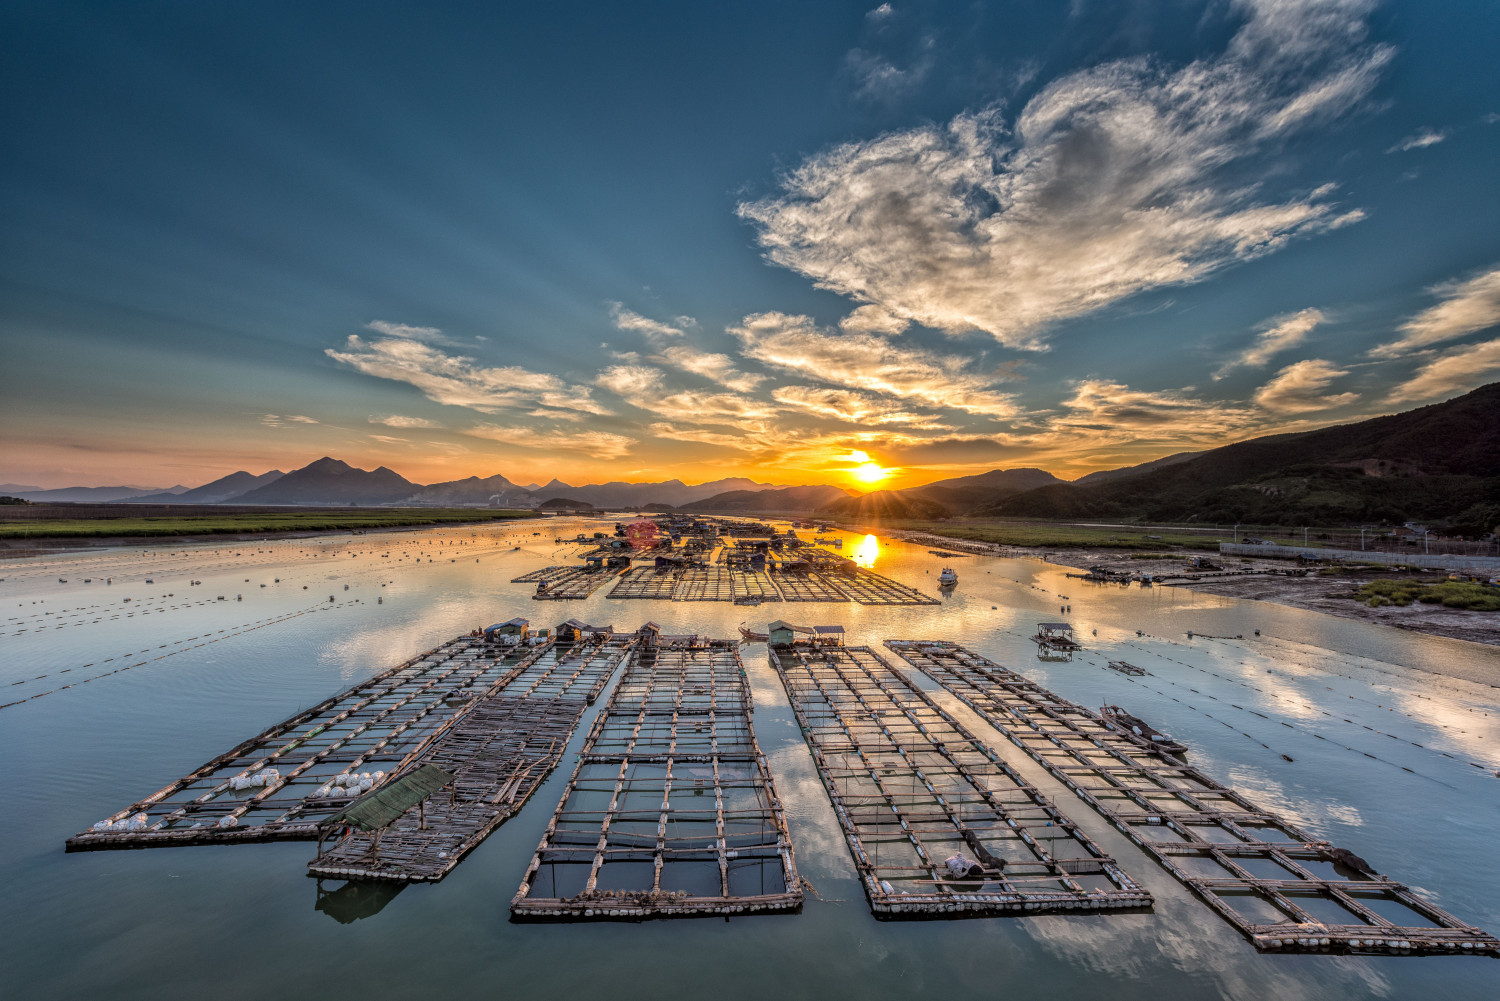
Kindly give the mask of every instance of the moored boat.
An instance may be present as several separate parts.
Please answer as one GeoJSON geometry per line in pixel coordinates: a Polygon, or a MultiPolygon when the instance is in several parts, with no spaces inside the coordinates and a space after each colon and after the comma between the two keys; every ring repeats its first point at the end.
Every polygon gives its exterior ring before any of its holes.
{"type": "Polygon", "coordinates": [[[1159,731],[1139,718],[1129,713],[1119,706],[1107,705],[1099,710],[1106,726],[1137,743],[1166,755],[1185,755],[1188,749],[1186,745],[1159,731]]]}
{"type": "Polygon", "coordinates": [[[952,586],[957,584],[958,580],[956,572],[951,567],[945,567],[940,574],[938,579],[941,586],[952,586]]]}

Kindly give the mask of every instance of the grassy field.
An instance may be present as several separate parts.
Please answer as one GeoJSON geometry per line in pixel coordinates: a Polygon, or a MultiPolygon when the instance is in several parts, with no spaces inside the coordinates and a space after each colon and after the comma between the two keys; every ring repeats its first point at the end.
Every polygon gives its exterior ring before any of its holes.
{"type": "Polygon", "coordinates": [[[111,517],[8,520],[5,509],[0,508],[0,539],[141,537],[310,531],[339,531],[493,521],[536,517],[535,512],[520,510],[402,508],[359,511],[288,511],[225,514],[206,511],[202,514],[175,514],[164,517],[111,517]]]}
{"type": "Polygon", "coordinates": [[[1450,608],[1480,611],[1500,611],[1500,589],[1473,583],[1453,581],[1379,580],[1365,584],[1357,591],[1355,597],[1372,608],[1390,605],[1407,606],[1415,602],[1426,604],[1438,604],[1450,608]]]}
{"type": "Polygon", "coordinates": [[[1196,530],[1163,528],[1103,527],[1011,519],[966,519],[946,521],[898,521],[883,523],[880,527],[922,532],[951,538],[1036,548],[1110,548],[1152,550],[1173,546],[1216,552],[1220,541],[1232,541],[1233,533],[1218,534],[1196,530]]]}

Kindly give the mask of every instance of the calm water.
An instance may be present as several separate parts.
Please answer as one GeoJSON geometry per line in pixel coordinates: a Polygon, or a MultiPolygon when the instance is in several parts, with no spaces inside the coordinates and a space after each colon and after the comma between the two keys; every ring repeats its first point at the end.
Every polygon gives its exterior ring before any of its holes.
{"type": "MultiPolygon", "coordinates": [[[[1191,760],[1226,783],[1419,889],[1460,918],[1499,931],[1500,689],[1428,673],[1455,661],[1500,682],[1500,650],[1262,604],[1168,589],[1089,586],[1038,560],[954,559],[961,583],[940,608],[614,601],[535,602],[508,578],[577,554],[551,541],[597,523],[550,523],[252,543],[119,549],[0,564],[0,703],[50,693],[0,710],[0,998],[208,996],[230,998],[414,996],[576,996],[605,989],[622,998],[908,997],[1199,998],[1494,998],[1500,995],[1500,959],[1263,956],[1087,807],[943,693],[937,696],[1108,850],[1158,898],[1154,914],[877,923],[869,913],[826,798],[761,645],[743,648],[755,693],[757,730],[787,809],[799,867],[819,891],[798,915],[620,924],[512,925],[507,908],[596,710],[588,713],[562,766],[527,805],[438,886],[413,886],[364,904],[370,915],[342,922],[319,908],[317,884],[303,873],[314,846],[302,843],[64,855],[63,840],[298,709],[466,630],[520,614],[543,626],[571,616],[630,629],[651,618],[667,630],[732,636],[740,621],[760,630],[769,618],[844,623],[854,644],[894,637],[955,639],[1088,706],[1116,701],[1191,744],[1191,760]],[[1063,607],[1089,650],[1070,663],[1041,663],[1026,636],[1063,607]],[[1103,667],[1123,657],[1152,673],[1131,679],[1103,667]],[[1186,639],[1187,630],[1250,640],[1186,639]]],[[[871,546],[875,570],[933,593],[943,561],[921,548],[883,540],[871,546]]]]}

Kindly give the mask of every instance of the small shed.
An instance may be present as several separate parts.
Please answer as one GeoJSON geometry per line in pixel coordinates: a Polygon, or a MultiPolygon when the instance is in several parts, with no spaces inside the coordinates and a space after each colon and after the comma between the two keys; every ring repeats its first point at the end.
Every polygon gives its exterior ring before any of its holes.
{"type": "Polygon", "coordinates": [[[770,623],[768,627],[768,644],[773,645],[791,645],[795,640],[795,634],[799,628],[783,620],[777,620],[770,623]]]}
{"type": "Polygon", "coordinates": [[[608,635],[613,633],[612,625],[600,626],[595,626],[583,623],[575,618],[572,618],[559,625],[557,629],[557,639],[562,642],[576,642],[582,640],[586,634],[601,633],[608,635]]]}
{"type": "Polygon", "coordinates": [[[483,632],[486,639],[492,641],[514,643],[524,642],[530,635],[529,620],[517,617],[502,623],[497,623],[485,628],[483,632]],[[515,637],[507,641],[506,637],[515,637]]]}
{"type": "Polygon", "coordinates": [[[424,764],[408,773],[391,780],[319,823],[319,854],[322,854],[322,842],[328,833],[341,826],[352,826],[373,834],[372,852],[378,853],[380,834],[413,806],[422,807],[429,796],[452,783],[455,778],[452,774],[434,765],[424,764]]]}

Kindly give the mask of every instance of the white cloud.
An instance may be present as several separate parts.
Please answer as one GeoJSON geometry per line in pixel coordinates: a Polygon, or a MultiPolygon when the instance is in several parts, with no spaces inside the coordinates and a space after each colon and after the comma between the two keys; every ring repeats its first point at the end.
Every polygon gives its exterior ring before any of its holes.
{"type": "Polygon", "coordinates": [[[1148,434],[1176,441],[1216,439],[1249,426],[1257,418],[1249,410],[1187,396],[1187,390],[1147,391],[1133,390],[1124,384],[1104,379],[1084,379],[1074,386],[1074,395],[1061,404],[1071,412],[1056,422],[1057,427],[1109,433],[1148,434]]]}
{"type": "Polygon", "coordinates": [[[441,426],[435,422],[422,418],[391,414],[393,415],[371,415],[368,419],[369,423],[379,424],[396,428],[436,428],[441,426]]]}
{"type": "Polygon", "coordinates": [[[1213,373],[1213,379],[1220,380],[1236,367],[1263,367],[1276,354],[1301,344],[1315,327],[1326,320],[1324,314],[1317,309],[1309,308],[1287,316],[1275,318],[1270,327],[1258,334],[1255,343],[1237,357],[1226,362],[1213,373]]]}
{"type": "Polygon", "coordinates": [[[645,366],[629,364],[612,366],[599,373],[595,380],[596,384],[618,396],[628,403],[641,409],[649,409],[660,396],[663,383],[663,373],[659,370],[645,366]]]}
{"type": "Polygon", "coordinates": [[[893,336],[901,333],[909,327],[910,321],[892,314],[882,307],[874,305],[864,305],[855,309],[840,321],[840,328],[848,332],[879,334],[893,336]]]}
{"type": "Polygon", "coordinates": [[[622,435],[598,431],[573,431],[557,429],[545,431],[519,427],[510,427],[482,424],[463,431],[466,435],[492,440],[506,444],[549,451],[572,451],[605,460],[618,459],[629,453],[631,447],[636,443],[634,439],[622,435]]]}
{"type": "Polygon", "coordinates": [[[1384,152],[1388,154],[1403,152],[1435,145],[1447,139],[1447,132],[1424,127],[1414,134],[1399,141],[1384,152]]]}
{"type": "Polygon", "coordinates": [[[1500,338],[1451,350],[1424,364],[1413,377],[1395,388],[1389,398],[1390,403],[1427,400],[1478,387],[1493,378],[1500,369],[1500,338]]]}
{"type": "Polygon", "coordinates": [[[530,371],[518,366],[481,367],[472,357],[451,355],[416,339],[393,336],[368,342],[352,334],[342,350],[324,349],[327,356],[370,376],[411,384],[434,402],[488,412],[540,403],[547,406],[605,415],[608,411],[591,398],[589,387],[569,385],[555,375],[530,371]]]}
{"type": "Polygon", "coordinates": [[[266,414],[259,417],[260,423],[268,427],[279,428],[285,428],[290,424],[299,424],[318,425],[319,421],[313,418],[301,415],[286,415],[266,414]]]}
{"type": "MultiPolygon", "coordinates": [[[[689,317],[679,317],[675,326],[645,317],[616,302],[610,304],[610,315],[618,329],[641,334],[658,352],[647,360],[674,367],[740,392],[752,392],[766,377],[740,371],[729,356],[719,353],[707,352],[679,341],[686,335],[683,327],[696,326],[696,322],[689,317]]],[[[616,353],[621,359],[633,362],[639,357],[633,352],[616,353]]]]}
{"type": "Polygon", "coordinates": [[[1375,357],[1390,358],[1492,327],[1500,323],[1500,266],[1467,280],[1445,283],[1428,290],[1442,297],[1442,301],[1411,318],[1398,328],[1404,335],[1399,340],[1376,347],[1369,353],[1375,357]]]}
{"type": "Polygon", "coordinates": [[[366,324],[366,328],[386,336],[444,344],[451,344],[452,340],[442,333],[439,328],[427,327],[376,320],[366,324]]]}
{"type": "Polygon", "coordinates": [[[868,394],[841,389],[792,385],[780,387],[773,391],[772,396],[777,402],[814,415],[854,424],[894,424],[924,427],[941,427],[930,417],[906,411],[868,394]]]}
{"type": "Polygon", "coordinates": [[[904,68],[898,66],[884,55],[856,47],[845,55],[844,69],[853,82],[852,96],[858,99],[879,102],[892,102],[919,87],[934,65],[929,39],[918,57],[904,68]]]}
{"type": "Polygon", "coordinates": [[[809,317],[772,312],[752,315],[730,330],[742,343],[742,354],[766,364],[840,387],[865,390],[911,400],[936,408],[950,408],[992,416],[1006,416],[1017,411],[1011,396],[991,389],[999,378],[968,372],[969,358],[939,354],[895,344],[879,336],[857,333],[832,334],[820,330],[809,317]]]}
{"type": "Polygon", "coordinates": [[[1270,381],[1255,392],[1253,399],[1256,404],[1273,413],[1296,413],[1329,409],[1353,403],[1360,395],[1352,392],[1333,395],[1323,395],[1323,391],[1337,378],[1347,375],[1347,370],[1340,369],[1331,362],[1319,359],[1310,359],[1297,362],[1280,370],[1270,381]]]}
{"type": "Polygon", "coordinates": [[[878,7],[866,12],[866,19],[873,21],[882,21],[890,17],[894,12],[893,6],[888,2],[883,2],[878,7]]]}
{"type": "Polygon", "coordinates": [[[1040,349],[1048,324],[1099,309],[1142,290],[1197,281],[1220,267],[1274,251],[1293,238],[1356,221],[1361,213],[1337,211],[1326,188],[1277,200],[1257,200],[1257,191],[1223,179],[1220,168],[1247,159],[1292,130],[1332,118],[1366,96],[1391,50],[1366,44],[1363,0],[1267,0],[1241,5],[1250,15],[1224,53],[1171,71],[1145,59],[1118,61],[1064,76],[1033,97],[1009,129],[997,107],[961,114],[944,126],[926,126],[845,144],[813,156],[783,178],[779,195],[739,205],[739,214],[755,225],[768,258],[844,295],[949,333],[981,329],[1009,346],[1040,349]]]}
{"type": "Polygon", "coordinates": [[[287,420],[298,423],[307,424],[319,424],[319,420],[303,415],[288,415],[287,420]]]}

